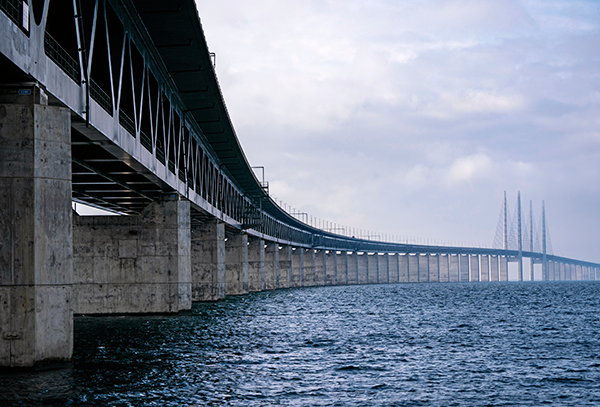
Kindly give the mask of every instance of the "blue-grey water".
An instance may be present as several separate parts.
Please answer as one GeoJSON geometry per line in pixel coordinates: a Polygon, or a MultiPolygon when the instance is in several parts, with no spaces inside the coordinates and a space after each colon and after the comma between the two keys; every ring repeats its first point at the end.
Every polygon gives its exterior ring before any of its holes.
{"type": "Polygon", "coordinates": [[[600,406],[600,283],[571,283],[414,284],[293,289],[259,293],[215,303],[194,305],[192,315],[161,317],[81,317],[76,319],[74,367],[66,370],[0,376],[0,406],[61,406],[65,405],[106,406],[428,406],[600,406]]]}

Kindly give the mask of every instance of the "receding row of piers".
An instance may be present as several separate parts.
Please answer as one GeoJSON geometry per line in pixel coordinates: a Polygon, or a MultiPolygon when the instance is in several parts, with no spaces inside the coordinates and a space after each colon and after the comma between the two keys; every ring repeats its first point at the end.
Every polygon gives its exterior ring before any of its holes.
{"type": "MultiPolygon", "coordinates": [[[[190,226],[190,203],[175,196],[152,204],[138,217],[81,217],[76,215],[73,224],[74,314],[178,312],[189,308],[194,301],[216,301],[230,296],[283,288],[360,284],[412,283],[435,282],[484,282],[509,281],[509,263],[517,259],[498,255],[425,253],[379,253],[338,251],[284,245],[238,231],[227,231],[224,223],[213,221],[194,228],[190,226]]],[[[548,261],[549,280],[597,280],[599,269],[548,261]]]]}

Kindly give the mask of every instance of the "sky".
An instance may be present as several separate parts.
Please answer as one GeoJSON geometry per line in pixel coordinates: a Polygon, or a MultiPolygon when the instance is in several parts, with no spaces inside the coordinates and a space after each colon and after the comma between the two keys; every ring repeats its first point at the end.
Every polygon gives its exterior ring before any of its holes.
{"type": "Polygon", "coordinates": [[[210,50],[216,53],[216,72],[236,132],[251,166],[263,166],[273,199],[311,216],[353,229],[353,235],[378,235],[432,244],[493,245],[505,190],[511,212],[515,211],[517,191],[521,191],[525,222],[529,223],[529,201],[533,202],[534,220],[539,224],[544,199],[553,254],[600,263],[600,1],[558,0],[426,0],[412,1],[354,0],[219,0],[195,0],[210,50]]]}

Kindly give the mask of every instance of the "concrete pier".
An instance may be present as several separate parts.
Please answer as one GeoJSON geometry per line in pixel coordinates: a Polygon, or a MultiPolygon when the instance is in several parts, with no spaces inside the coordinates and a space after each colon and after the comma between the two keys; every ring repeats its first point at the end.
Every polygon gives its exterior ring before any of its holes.
{"type": "Polygon", "coordinates": [[[348,284],[359,284],[359,278],[358,273],[359,275],[358,260],[358,252],[352,252],[347,256],[348,266],[348,284]]]}
{"type": "Polygon", "coordinates": [[[315,249],[305,249],[304,258],[304,281],[303,285],[306,286],[312,287],[316,285],[315,268],[315,249]]]}
{"type": "Polygon", "coordinates": [[[315,275],[315,286],[321,286],[325,285],[326,263],[326,250],[315,250],[315,270],[314,268],[315,275]]]}
{"type": "Polygon", "coordinates": [[[138,216],[75,216],[73,226],[73,254],[74,286],[73,310],[75,314],[172,313],[191,309],[192,293],[190,213],[190,203],[173,196],[162,201],[149,204],[138,216]]]}
{"type": "Polygon", "coordinates": [[[508,281],[508,258],[504,256],[500,257],[499,258],[499,281],[508,281]]]}
{"type": "Polygon", "coordinates": [[[403,254],[398,256],[399,268],[399,282],[402,283],[408,283],[409,281],[409,254],[407,253],[408,254],[403,254]]]}
{"type": "Polygon", "coordinates": [[[500,256],[490,256],[489,260],[490,262],[490,281],[497,282],[499,281],[499,262],[500,256]]]}
{"type": "Polygon", "coordinates": [[[378,253],[371,253],[367,255],[367,277],[368,275],[367,282],[369,284],[376,284],[380,282],[379,277],[379,257],[378,253]]]}
{"type": "Polygon", "coordinates": [[[358,271],[357,284],[368,284],[368,278],[369,274],[368,265],[368,252],[357,253],[357,269],[358,271]]]}
{"type": "Polygon", "coordinates": [[[388,254],[388,259],[389,283],[398,283],[399,281],[399,254],[395,253],[393,254],[388,254]]]}
{"type": "Polygon", "coordinates": [[[409,254],[408,257],[408,274],[409,282],[414,283],[419,282],[419,254],[409,254]]]}
{"type": "Polygon", "coordinates": [[[268,242],[266,243],[265,254],[264,266],[265,272],[265,290],[271,290],[279,288],[278,282],[279,278],[279,249],[277,243],[268,242]]]}
{"type": "Polygon", "coordinates": [[[466,282],[470,281],[470,266],[469,255],[462,255],[462,254],[458,256],[459,264],[459,281],[462,282],[466,282]]]}
{"type": "Polygon", "coordinates": [[[237,233],[228,237],[225,243],[226,250],[225,255],[226,281],[226,295],[241,295],[248,294],[249,290],[248,269],[249,271],[248,246],[248,235],[241,233],[237,233]]]}
{"type": "Polygon", "coordinates": [[[440,282],[445,282],[443,283],[449,282],[449,258],[450,256],[446,254],[440,254],[439,257],[439,266],[440,278],[440,282]]]}
{"type": "Polygon", "coordinates": [[[204,224],[199,227],[192,228],[191,233],[191,258],[192,280],[192,301],[216,301],[225,298],[226,294],[225,234],[225,228],[223,223],[215,221],[204,224]]]}
{"type": "Polygon", "coordinates": [[[449,255],[449,281],[452,282],[458,282],[460,281],[459,270],[459,259],[460,255],[449,255]]]}
{"type": "Polygon", "coordinates": [[[479,282],[480,280],[480,269],[479,271],[480,262],[479,255],[469,255],[469,281],[475,282],[479,282]]]}
{"type": "Polygon", "coordinates": [[[0,342],[0,368],[31,368],[71,362],[73,348],[72,291],[73,270],[72,253],[71,166],[70,113],[68,109],[46,106],[39,88],[29,87],[30,96],[16,97],[13,104],[0,104],[0,342]]]}
{"type": "Polygon", "coordinates": [[[425,282],[429,282],[429,255],[425,254],[419,254],[417,255],[418,265],[418,282],[425,283],[425,282]]]}
{"type": "Polygon", "coordinates": [[[279,282],[279,288],[288,288],[292,286],[291,282],[292,272],[292,246],[286,245],[282,246],[279,252],[279,271],[280,275],[279,282]]]}
{"type": "Polygon", "coordinates": [[[480,258],[480,281],[483,282],[489,282],[490,280],[490,257],[487,255],[481,255],[480,258]]]}
{"type": "Polygon", "coordinates": [[[432,282],[439,282],[440,280],[439,256],[435,254],[429,254],[428,256],[429,270],[429,281],[432,282]]]}
{"type": "Polygon", "coordinates": [[[295,248],[292,252],[292,270],[291,287],[302,287],[304,283],[304,249],[300,248],[295,248]]]}
{"type": "Polygon", "coordinates": [[[250,238],[248,246],[248,270],[249,292],[257,292],[265,289],[265,245],[264,240],[257,238],[250,238]]]}
{"type": "Polygon", "coordinates": [[[338,258],[336,250],[331,250],[326,252],[325,257],[325,285],[338,285],[338,258]]]}

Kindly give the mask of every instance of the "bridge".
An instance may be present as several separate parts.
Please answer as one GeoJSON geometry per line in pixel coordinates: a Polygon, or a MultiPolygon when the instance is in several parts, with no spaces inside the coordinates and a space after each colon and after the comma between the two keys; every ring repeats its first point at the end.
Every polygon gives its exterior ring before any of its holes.
{"type": "Polygon", "coordinates": [[[176,313],[190,309],[194,301],[217,301],[227,296],[280,288],[354,284],[443,282],[508,281],[509,262],[518,262],[519,278],[523,279],[523,258],[542,266],[542,280],[598,280],[600,264],[555,256],[545,251],[524,250],[521,240],[517,248],[452,247],[393,243],[356,238],[313,227],[280,207],[268,193],[268,187],[254,173],[239,144],[222,95],[194,1],[122,0],[71,1],[41,0],[0,0],[0,267],[0,366],[6,369],[35,368],[70,362],[73,353],[73,314],[176,313]],[[71,209],[73,201],[115,212],[121,216],[80,216],[71,209]]]}

